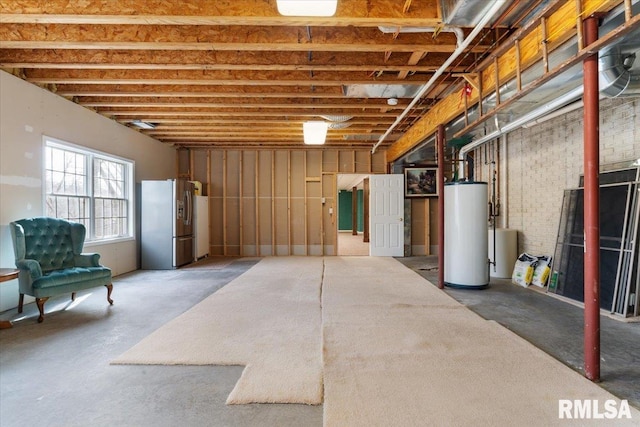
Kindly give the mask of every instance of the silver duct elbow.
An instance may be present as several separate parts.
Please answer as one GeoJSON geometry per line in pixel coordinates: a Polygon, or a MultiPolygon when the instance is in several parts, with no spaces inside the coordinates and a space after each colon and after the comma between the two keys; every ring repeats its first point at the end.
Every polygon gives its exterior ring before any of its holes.
{"type": "Polygon", "coordinates": [[[601,93],[609,97],[630,96],[640,96],[640,72],[635,72],[631,69],[636,58],[636,53],[627,53],[623,52],[620,46],[614,46],[599,53],[599,67],[600,75],[599,84],[601,93]]]}

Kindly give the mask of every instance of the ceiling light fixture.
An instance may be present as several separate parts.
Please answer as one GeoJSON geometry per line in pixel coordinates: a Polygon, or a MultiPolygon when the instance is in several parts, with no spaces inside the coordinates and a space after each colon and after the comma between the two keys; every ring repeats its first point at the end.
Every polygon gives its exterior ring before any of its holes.
{"type": "Polygon", "coordinates": [[[136,119],[131,122],[133,125],[141,129],[155,129],[155,125],[151,123],[136,119]]]}
{"type": "Polygon", "coordinates": [[[316,16],[327,17],[332,16],[336,13],[337,7],[337,0],[276,0],[277,8],[279,13],[284,16],[316,16]]]}
{"type": "Polygon", "coordinates": [[[304,143],[308,145],[322,145],[325,143],[328,126],[327,122],[321,121],[308,121],[303,123],[304,143]]]}

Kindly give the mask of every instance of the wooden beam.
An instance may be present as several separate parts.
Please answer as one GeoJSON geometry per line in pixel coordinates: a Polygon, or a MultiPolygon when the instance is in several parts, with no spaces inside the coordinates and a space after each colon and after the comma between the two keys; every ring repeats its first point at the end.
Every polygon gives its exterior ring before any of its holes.
{"type": "Polygon", "coordinates": [[[279,14],[274,1],[252,0],[235,0],[231,2],[202,1],[192,2],[186,8],[183,3],[154,0],[133,3],[128,0],[111,0],[107,2],[70,2],[66,0],[23,0],[3,3],[0,22],[73,24],[174,25],[223,25],[230,24],[246,26],[259,25],[363,26],[393,25],[426,26],[438,25],[439,21],[437,0],[430,0],[413,3],[411,9],[404,12],[404,3],[393,0],[340,0],[335,16],[329,17],[286,17],[279,14]]]}
{"type": "MultiPolygon", "coordinates": [[[[307,71],[312,70],[322,71],[325,67],[333,67],[337,70],[369,71],[376,70],[391,71],[409,69],[408,63],[416,65],[410,69],[427,72],[437,70],[446,54],[433,54],[414,62],[414,53],[404,52],[396,52],[386,63],[378,52],[314,52],[310,60],[308,52],[299,51],[291,52],[283,51],[271,52],[267,55],[260,55],[247,51],[197,51],[91,50],[43,50],[21,49],[1,49],[0,54],[0,63],[3,67],[28,68],[47,66],[51,68],[99,68],[104,69],[129,67],[133,69],[187,69],[197,70],[210,69],[299,70],[307,71]]],[[[460,71],[464,70],[465,65],[469,66],[473,63],[469,60],[460,64],[460,71]]]]}
{"type": "MultiPolygon", "coordinates": [[[[515,59],[516,55],[515,40],[518,40],[520,64],[522,72],[542,58],[542,47],[540,41],[540,24],[543,18],[549,27],[547,48],[552,51],[576,33],[575,0],[558,0],[550,4],[524,27],[513,35],[495,51],[491,58],[483,62],[479,67],[481,77],[479,81],[485,88],[495,87],[494,56],[498,57],[499,71],[497,76],[500,81],[507,81],[515,77],[516,71],[515,59]]],[[[388,161],[392,162],[434,133],[440,123],[447,123],[465,111],[460,105],[458,92],[454,91],[435,105],[394,143],[387,150],[388,161]]],[[[481,122],[491,117],[532,90],[544,81],[548,81],[570,66],[580,61],[585,52],[580,53],[561,64],[542,78],[537,80],[506,101],[502,102],[501,106],[484,115],[480,119],[468,125],[459,134],[467,133],[481,122]]],[[[622,3],[622,0],[583,0],[583,9],[585,14],[605,12],[622,3]]],[[[599,46],[605,46],[611,39],[634,29],[638,24],[638,16],[598,41],[599,46]]],[[[477,93],[469,97],[469,106],[478,102],[479,97],[477,93]]]]}
{"type": "MultiPolygon", "coordinates": [[[[314,28],[311,41],[306,37],[307,27],[266,27],[262,28],[231,26],[202,27],[180,26],[125,26],[103,25],[5,24],[0,26],[0,39],[3,49],[93,49],[104,50],[205,51],[334,52],[414,52],[418,45],[431,52],[450,53],[456,50],[456,37],[448,33],[434,40],[429,33],[404,33],[396,39],[376,28],[314,28]]],[[[487,45],[469,47],[470,52],[486,52],[487,45]]]]}
{"type": "MultiPolygon", "coordinates": [[[[416,68],[408,68],[415,66],[427,55],[427,51],[418,51],[412,53],[407,63],[408,64],[407,68],[402,70],[398,75],[398,79],[404,79],[408,76],[410,71],[420,71],[416,68]]],[[[20,66],[15,68],[21,68],[20,66]]]]}
{"type": "MultiPolygon", "coordinates": [[[[94,108],[107,108],[111,107],[120,108],[168,108],[181,110],[197,108],[200,109],[225,108],[248,109],[260,109],[264,108],[275,109],[285,109],[295,107],[295,103],[291,102],[285,104],[260,102],[262,103],[232,103],[228,102],[224,103],[215,103],[207,102],[195,103],[185,102],[181,103],[177,102],[156,103],[150,102],[91,102],[81,101],[77,104],[87,107],[94,108]]],[[[406,107],[400,104],[387,107],[385,103],[380,102],[367,104],[368,103],[360,101],[360,105],[347,103],[307,103],[309,104],[300,103],[298,108],[303,109],[318,109],[322,110],[333,109],[353,109],[362,111],[368,109],[378,110],[381,108],[388,110],[401,110],[406,107]]]]}

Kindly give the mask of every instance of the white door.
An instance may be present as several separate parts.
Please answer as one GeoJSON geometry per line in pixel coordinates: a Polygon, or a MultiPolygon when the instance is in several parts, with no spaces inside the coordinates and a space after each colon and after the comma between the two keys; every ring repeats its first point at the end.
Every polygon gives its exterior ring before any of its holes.
{"type": "Polygon", "coordinates": [[[386,175],[370,175],[370,256],[404,256],[404,174],[390,174],[386,175]]]}

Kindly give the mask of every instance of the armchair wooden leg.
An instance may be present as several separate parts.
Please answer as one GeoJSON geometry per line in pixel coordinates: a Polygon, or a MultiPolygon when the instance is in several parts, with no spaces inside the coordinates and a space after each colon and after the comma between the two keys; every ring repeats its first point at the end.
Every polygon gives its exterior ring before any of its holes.
{"type": "Polygon", "coordinates": [[[44,305],[49,298],[50,297],[46,297],[44,298],[36,298],[36,303],[38,307],[39,311],[40,314],[38,319],[38,323],[42,323],[44,319],[44,305]]]}
{"type": "Polygon", "coordinates": [[[76,292],[72,292],[71,296],[71,300],[74,301],[75,301],[76,296],[76,292]]]}
{"type": "Polygon", "coordinates": [[[23,311],[24,298],[24,294],[20,293],[19,296],[18,313],[22,313],[23,311]]]}
{"type": "Polygon", "coordinates": [[[112,284],[109,284],[104,286],[107,288],[107,299],[111,306],[112,304],[113,306],[113,301],[111,298],[112,288],[113,288],[112,284]]]}

